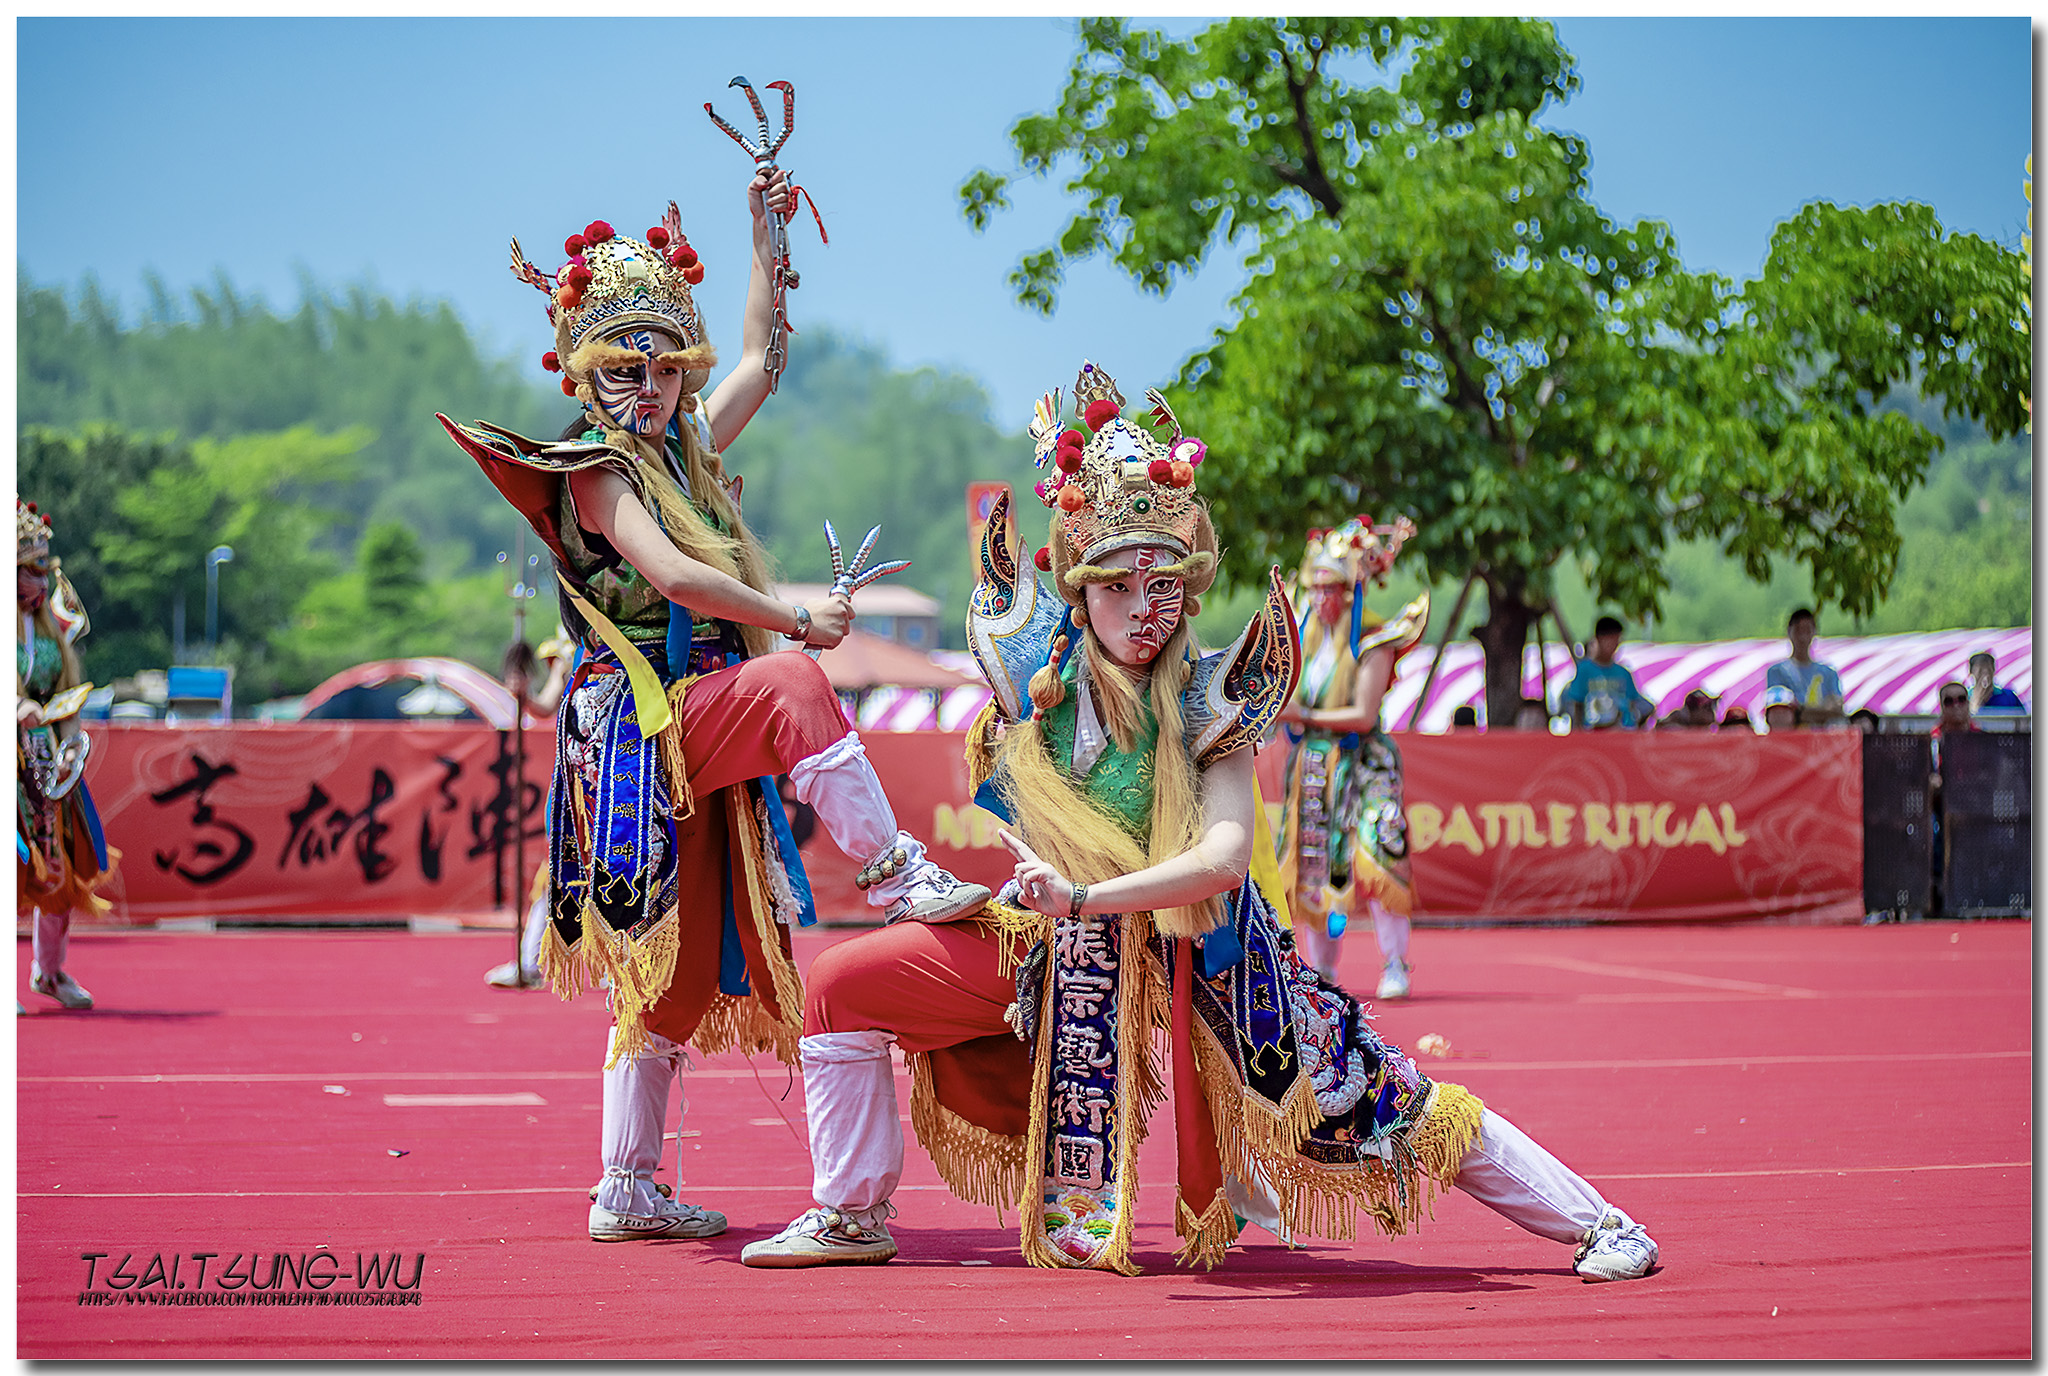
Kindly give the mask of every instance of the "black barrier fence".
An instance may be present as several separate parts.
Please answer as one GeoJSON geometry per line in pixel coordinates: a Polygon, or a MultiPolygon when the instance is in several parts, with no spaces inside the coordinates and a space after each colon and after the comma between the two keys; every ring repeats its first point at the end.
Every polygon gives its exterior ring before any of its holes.
{"type": "Polygon", "coordinates": [[[1942,806],[1943,810],[1942,913],[1950,917],[2031,917],[2031,733],[1946,733],[1941,743],[1942,806]]]}
{"type": "Polygon", "coordinates": [[[1866,736],[1863,743],[1864,821],[1864,898],[1866,912],[1900,919],[2032,917],[2031,802],[2031,731],[1944,733],[1939,750],[1940,788],[1930,786],[1938,762],[1931,737],[1920,732],[1866,736]]]}
{"type": "Polygon", "coordinates": [[[1885,912],[1901,918],[1923,918],[1931,908],[1933,871],[1931,791],[1933,756],[1929,737],[1918,733],[1865,736],[1862,759],[1863,781],[1864,906],[1867,913],[1885,912]]]}

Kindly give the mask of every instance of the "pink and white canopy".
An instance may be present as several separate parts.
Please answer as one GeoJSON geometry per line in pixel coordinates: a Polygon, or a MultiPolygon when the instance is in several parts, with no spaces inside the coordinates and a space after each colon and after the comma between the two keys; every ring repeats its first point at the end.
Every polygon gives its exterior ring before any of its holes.
{"type": "MultiPolygon", "coordinates": [[[[1815,640],[1814,657],[1838,669],[1850,709],[1868,707],[1882,715],[1933,715],[1941,683],[1966,679],[1968,657],[1981,650],[1994,655],[1997,681],[2032,706],[2032,631],[2022,628],[1930,632],[1868,637],[1826,637],[1815,640]]],[[[1698,686],[1719,697],[1721,711],[1739,705],[1759,719],[1766,670],[1789,653],[1783,638],[1684,644],[1625,643],[1618,655],[1661,716],[1681,706],[1687,692],[1698,686]]],[[[1405,658],[1386,698],[1383,719],[1391,727],[1444,732],[1457,706],[1471,704],[1483,710],[1483,658],[1481,648],[1469,640],[1449,646],[1420,718],[1410,723],[1435,647],[1426,643],[1405,658]]],[[[863,696],[858,725],[873,730],[964,730],[991,696],[989,689],[980,684],[951,689],[937,696],[922,690],[877,688],[863,696]]],[[[1574,669],[1567,648],[1547,644],[1548,702],[1554,708],[1574,669]]],[[[1533,643],[1526,652],[1524,695],[1544,696],[1533,643]]],[[[939,650],[932,659],[978,678],[972,655],[939,650]]]]}
{"type": "MultiPolygon", "coordinates": [[[[1812,657],[1837,668],[1849,709],[1867,707],[1881,715],[1935,714],[1940,684],[1952,679],[1967,681],[1967,659],[1980,650],[1994,655],[1996,680],[2032,706],[2031,627],[1914,633],[1871,637],[1823,637],[1815,640],[1812,657]]],[[[1766,670],[1789,654],[1785,639],[1769,638],[1686,644],[1624,643],[1616,657],[1633,672],[1640,692],[1655,702],[1658,715],[1676,710],[1694,687],[1719,696],[1721,712],[1739,705],[1759,719],[1766,670]]],[[[1427,703],[1413,724],[1410,720],[1434,653],[1434,644],[1419,647],[1401,662],[1399,675],[1385,698],[1384,719],[1390,726],[1445,731],[1456,708],[1469,702],[1483,711],[1483,653],[1470,641],[1448,646],[1427,703]]],[[[1548,703],[1554,708],[1575,670],[1567,647],[1547,644],[1548,703]]],[[[1525,653],[1524,696],[1544,697],[1533,643],[1525,653]]]]}

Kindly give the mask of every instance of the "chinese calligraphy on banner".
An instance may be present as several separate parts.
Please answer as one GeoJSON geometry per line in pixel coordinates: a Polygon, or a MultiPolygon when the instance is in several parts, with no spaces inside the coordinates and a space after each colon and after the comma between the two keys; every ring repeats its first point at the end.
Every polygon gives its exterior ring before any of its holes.
{"type": "MultiPolygon", "coordinates": [[[[1849,732],[1801,732],[1774,737],[1680,733],[1604,733],[1565,737],[1507,731],[1439,736],[1399,734],[1419,919],[1710,919],[1769,917],[1850,922],[1861,917],[1861,737],[1849,732]]],[[[126,921],[182,916],[469,914],[503,907],[523,891],[527,877],[512,874],[515,827],[525,830],[528,869],[541,863],[552,729],[529,729],[525,786],[518,786],[510,737],[478,725],[308,723],[184,727],[100,726],[88,776],[111,844],[125,852],[111,897],[126,921]]],[[[867,733],[865,745],[904,826],[922,835],[936,860],[964,878],[999,886],[1011,869],[992,816],[971,805],[960,732],[867,733]]],[[[871,915],[845,861],[819,828],[804,848],[820,916],[860,919],[871,915]]],[[[1258,764],[1265,799],[1278,817],[1280,752],[1266,748],[1258,764]]]]}

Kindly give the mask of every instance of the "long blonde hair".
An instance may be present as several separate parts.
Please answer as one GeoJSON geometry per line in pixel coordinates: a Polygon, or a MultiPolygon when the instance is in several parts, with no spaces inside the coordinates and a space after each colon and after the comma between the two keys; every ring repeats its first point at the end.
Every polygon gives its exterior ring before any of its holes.
{"type": "MultiPolygon", "coordinates": [[[[1147,707],[1158,729],[1151,762],[1153,804],[1149,836],[1142,847],[1121,818],[1088,795],[1080,780],[1070,779],[1055,762],[1042,725],[1044,712],[1065,699],[1065,683],[1049,668],[1034,676],[1029,689],[1038,712],[1006,733],[996,756],[1007,780],[1006,799],[1026,843],[1068,878],[1090,884],[1155,865],[1191,850],[1201,839],[1203,819],[1199,777],[1187,748],[1180,700],[1201,647],[1185,616],[1146,675],[1134,674],[1113,662],[1085,621],[1077,630],[1101,715],[1120,751],[1134,748],[1147,707]]],[[[1193,936],[1214,929],[1224,920],[1221,899],[1214,895],[1198,903],[1154,912],[1155,925],[1166,935],[1193,936]]]]}
{"type": "MultiPolygon", "coordinates": [[[[642,487],[658,509],[654,513],[680,552],[744,582],[758,592],[773,595],[775,563],[746,524],[730,493],[721,456],[713,445],[704,442],[693,423],[678,423],[674,428],[679,437],[691,496],[687,498],[669,474],[660,441],[638,435],[622,427],[601,405],[591,382],[580,382],[575,391],[611,446],[634,456],[642,487]],[[723,533],[696,508],[699,502],[726,528],[723,533]]],[[[775,649],[775,638],[766,628],[741,623],[739,630],[750,655],[762,655],[775,649]]],[[[678,400],[678,411],[688,413],[696,410],[697,397],[687,392],[678,400]]]]}

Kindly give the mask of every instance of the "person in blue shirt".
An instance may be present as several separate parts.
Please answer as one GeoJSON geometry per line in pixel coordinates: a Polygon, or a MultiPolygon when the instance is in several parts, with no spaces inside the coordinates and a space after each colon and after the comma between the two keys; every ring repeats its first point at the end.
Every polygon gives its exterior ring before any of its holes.
{"type": "Polygon", "coordinates": [[[1994,714],[2018,715],[2027,713],[2026,705],[2013,690],[1995,683],[1995,661],[1990,652],[1979,652],[1972,655],[1969,661],[1970,696],[1973,715],[1994,714]]]}
{"type": "Polygon", "coordinates": [[[1635,729],[1651,720],[1654,704],[1640,693],[1629,670],[1615,660],[1622,634],[1622,623],[1610,614],[1596,621],[1592,651],[1579,661],[1574,678],[1562,694],[1561,702],[1575,729],[1635,729]]]}
{"type": "Polygon", "coordinates": [[[1790,657],[1771,666],[1766,673],[1766,688],[1783,687],[1791,692],[1798,706],[1800,723],[1810,726],[1830,725],[1845,718],[1843,688],[1835,668],[1811,658],[1811,647],[1817,630],[1815,615],[1811,609],[1802,607],[1793,612],[1788,620],[1787,635],[1791,651],[1790,657]]]}

